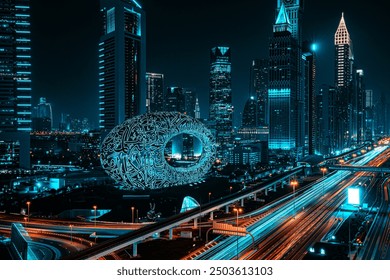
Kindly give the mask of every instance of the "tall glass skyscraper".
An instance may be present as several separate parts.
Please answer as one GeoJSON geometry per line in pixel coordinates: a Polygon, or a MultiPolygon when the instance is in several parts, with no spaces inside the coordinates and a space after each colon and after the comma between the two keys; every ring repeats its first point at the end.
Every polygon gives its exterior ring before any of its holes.
{"type": "Polygon", "coordinates": [[[210,128],[215,136],[219,148],[217,150],[219,157],[224,157],[224,152],[220,151],[225,151],[227,146],[232,143],[233,115],[234,108],[232,104],[231,70],[231,48],[219,46],[211,49],[210,58],[210,81],[209,110],[209,117],[212,124],[210,128]]]}
{"type": "Polygon", "coordinates": [[[250,70],[250,95],[256,98],[258,107],[257,114],[258,120],[257,125],[265,126],[269,124],[268,115],[268,91],[269,59],[254,59],[252,63],[250,70]]]}
{"type": "Polygon", "coordinates": [[[29,0],[8,0],[4,1],[0,1],[0,131],[7,132],[23,131],[27,132],[31,131],[31,39],[30,14],[29,0]]]}
{"type": "Polygon", "coordinates": [[[145,57],[145,20],[144,13],[140,4],[134,0],[100,0],[101,12],[103,19],[103,33],[100,39],[99,48],[99,127],[104,130],[109,130],[129,118],[146,112],[146,75],[145,66],[146,62],[145,57]]]}
{"type": "Polygon", "coordinates": [[[354,58],[352,46],[352,41],[344,19],[344,14],[342,14],[340,22],[334,37],[335,53],[335,84],[337,91],[337,99],[335,100],[337,108],[336,115],[334,118],[339,120],[335,125],[334,144],[335,142],[335,151],[339,151],[351,145],[352,132],[353,128],[352,119],[352,106],[351,102],[352,96],[352,88],[353,70],[354,58]]]}
{"type": "Polygon", "coordinates": [[[299,65],[298,53],[298,43],[292,34],[292,28],[289,17],[283,3],[282,3],[275,23],[273,36],[270,41],[269,54],[270,54],[269,83],[268,95],[269,99],[270,123],[270,129],[269,148],[274,149],[291,150],[297,148],[298,136],[298,70],[299,65]]]}
{"type": "Polygon", "coordinates": [[[155,112],[160,112],[164,110],[164,76],[163,74],[153,73],[146,73],[146,83],[147,99],[146,103],[147,111],[148,113],[155,112]]]}

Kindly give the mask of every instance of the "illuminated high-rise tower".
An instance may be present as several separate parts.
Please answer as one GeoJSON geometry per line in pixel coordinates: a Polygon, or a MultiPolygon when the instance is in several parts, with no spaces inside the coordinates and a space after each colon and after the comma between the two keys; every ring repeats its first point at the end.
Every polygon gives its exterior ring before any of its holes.
{"type": "Polygon", "coordinates": [[[338,110],[335,111],[337,115],[333,119],[339,119],[335,127],[334,137],[335,149],[340,151],[345,148],[351,146],[351,140],[353,127],[352,118],[352,106],[351,102],[352,98],[352,90],[353,68],[354,58],[351,38],[344,19],[344,15],[343,13],[334,37],[335,51],[335,84],[337,92],[337,97],[335,100],[338,110]]]}
{"type": "Polygon", "coordinates": [[[268,59],[254,59],[252,63],[250,70],[250,95],[256,98],[258,107],[257,112],[258,122],[257,120],[257,125],[265,126],[268,125],[269,120],[268,119],[268,79],[269,63],[268,59]]]}
{"type": "Polygon", "coordinates": [[[160,112],[164,110],[164,76],[163,74],[153,73],[146,73],[146,82],[147,100],[146,104],[148,113],[153,112],[160,112]]]}
{"type": "Polygon", "coordinates": [[[0,2],[0,99],[0,131],[5,132],[27,132],[31,131],[31,100],[32,96],[31,91],[31,38],[30,15],[30,0],[8,0],[0,2]]]}
{"type": "Polygon", "coordinates": [[[302,22],[304,6],[304,0],[277,0],[277,13],[275,14],[279,15],[280,10],[282,6],[284,6],[290,22],[291,31],[292,37],[296,39],[299,45],[301,45],[302,41],[302,22]]]}
{"type": "Polygon", "coordinates": [[[211,122],[213,123],[211,129],[215,136],[216,142],[219,147],[217,152],[219,157],[224,157],[224,154],[228,145],[232,143],[233,117],[233,113],[234,109],[232,103],[231,71],[231,51],[229,47],[223,47],[219,46],[211,49],[210,77],[209,116],[211,122]]]}
{"type": "Polygon", "coordinates": [[[299,127],[298,124],[299,119],[298,110],[298,71],[299,65],[298,55],[299,53],[297,40],[293,37],[292,28],[289,17],[283,3],[281,4],[278,16],[274,25],[274,31],[273,36],[270,41],[269,52],[269,61],[270,65],[269,72],[269,84],[268,93],[269,103],[270,125],[269,148],[274,150],[278,149],[287,150],[292,150],[297,148],[299,127]]]}
{"type": "Polygon", "coordinates": [[[101,12],[103,19],[103,33],[100,38],[99,47],[99,127],[104,130],[109,130],[129,118],[146,112],[146,83],[145,79],[146,75],[145,66],[145,20],[144,13],[140,4],[135,0],[100,0],[101,12]]]}
{"type": "MultiPolygon", "coordinates": [[[[305,85],[306,87],[304,73],[305,63],[302,57],[302,25],[304,5],[304,0],[277,0],[276,18],[275,23],[279,22],[286,18],[288,19],[289,29],[291,36],[295,41],[296,46],[294,52],[298,52],[294,57],[295,60],[292,66],[294,69],[295,74],[289,77],[290,82],[295,91],[293,99],[294,100],[293,109],[295,130],[294,135],[290,135],[291,138],[295,138],[295,143],[287,150],[295,150],[297,158],[304,156],[307,152],[305,140],[308,138],[305,128],[305,120],[307,113],[305,110],[305,85]]],[[[274,26],[274,35],[278,28],[284,28],[283,25],[274,26]]],[[[284,60],[279,62],[283,64],[284,60]]]]}

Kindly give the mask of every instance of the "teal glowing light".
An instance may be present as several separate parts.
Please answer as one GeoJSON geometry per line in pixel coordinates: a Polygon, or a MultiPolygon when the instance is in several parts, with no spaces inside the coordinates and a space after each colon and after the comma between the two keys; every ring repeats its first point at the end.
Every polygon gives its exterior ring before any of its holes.
{"type": "Polygon", "coordinates": [[[316,52],[318,48],[318,45],[315,43],[314,42],[311,46],[311,50],[314,52],[316,52]]]}

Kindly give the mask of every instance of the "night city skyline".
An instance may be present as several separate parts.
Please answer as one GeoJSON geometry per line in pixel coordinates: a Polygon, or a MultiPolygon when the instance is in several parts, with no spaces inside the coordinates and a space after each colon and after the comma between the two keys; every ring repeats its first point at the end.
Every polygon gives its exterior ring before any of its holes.
{"type": "MultiPolygon", "coordinates": [[[[165,77],[165,86],[178,86],[195,88],[200,100],[201,118],[208,118],[209,72],[209,50],[216,45],[224,45],[232,48],[232,96],[235,107],[234,119],[236,127],[241,125],[241,114],[246,100],[245,96],[249,97],[249,70],[252,59],[268,57],[268,41],[272,33],[272,25],[275,15],[275,1],[270,1],[264,3],[249,1],[242,3],[239,10],[235,8],[236,1],[215,1],[206,4],[208,9],[199,9],[198,4],[184,3],[177,1],[142,1],[146,19],[147,72],[163,73],[165,77]],[[236,17],[240,20],[228,20],[236,17]],[[203,21],[197,22],[198,16],[203,21]]],[[[98,1],[54,3],[48,5],[43,1],[36,0],[31,2],[32,24],[32,58],[33,80],[32,85],[33,105],[37,104],[40,97],[45,97],[52,104],[54,117],[54,127],[58,127],[60,113],[68,113],[77,118],[87,117],[97,125],[98,105],[97,43],[101,31],[98,1]]],[[[353,5],[345,1],[334,1],[320,2],[306,1],[303,19],[303,39],[316,41],[317,47],[317,88],[323,84],[334,85],[334,54],[333,37],[338,25],[342,12],[344,12],[346,23],[352,38],[356,65],[365,71],[366,89],[373,89],[376,100],[380,94],[389,92],[386,80],[386,72],[387,60],[380,55],[385,52],[386,38],[383,38],[386,17],[383,10],[374,5],[367,5],[362,1],[355,1],[353,5]],[[383,43],[377,43],[380,37],[383,43]]]]}
{"type": "MultiPolygon", "coordinates": [[[[136,0],[51,1],[33,0],[0,0],[0,260],[346,260],[390,260],[390,87],[388,81],[388,63],[387,13],[383,7],[361,1],[333,0],[317,2],[313,0],[222,1],[136,0]]],[[[181,270],[181,275],[273,275],[273,266],[233,268],[222,265],[209,273],[207,269],[181,270]]],[[[134,270],[124,266],[116,271],[117,275],[134,275],[134,270]]]]}

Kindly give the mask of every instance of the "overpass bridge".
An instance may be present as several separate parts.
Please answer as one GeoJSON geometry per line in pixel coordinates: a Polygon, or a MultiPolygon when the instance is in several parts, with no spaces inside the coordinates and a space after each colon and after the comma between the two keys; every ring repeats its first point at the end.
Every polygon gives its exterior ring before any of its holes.
{"type": "Polygon", "coordinates": [[[355,172],[367,172],[382,173],[382,174],[386,173],[390,173],[390,168],[386,167],[365,166],[360,166],[354,165],[345,164],[341,165],[331,165],[327,167],[331,170],[343,170],[355,172]]]}
{"type": "Polygon", "coordinates": [[[157,233],[160,233],[168,230],[170,238],[172,238],[174,228],[180,226],[181,224],[193,221],[194,223],[194,228],[198,228],[198,219],[206,215],[210,215],[210,219],[213,219],[213,212],[217,210],[225,208],[227,211],[229,206],[239,201],[243,207],[244,205],[244,200],[253,196],[256,200],[256,195],[261,192],[267,193],[270,188],[276,190],[276,186],[287,184],[288,181],[299,174],[304,172],[304,167],[300,166],[280,175],[276,176],[268,181],[254,185],[241,191],[219,199],[215,200],[196,208],[168,218],[162,221],[143,227],[138,230],[122,235],[117,238],[106,241],[72,255],[66,257],[63,259],[80,260],[95,260],[132,245],[133,247],[133,256],[137,256],[137,244],[157,233]]]}

